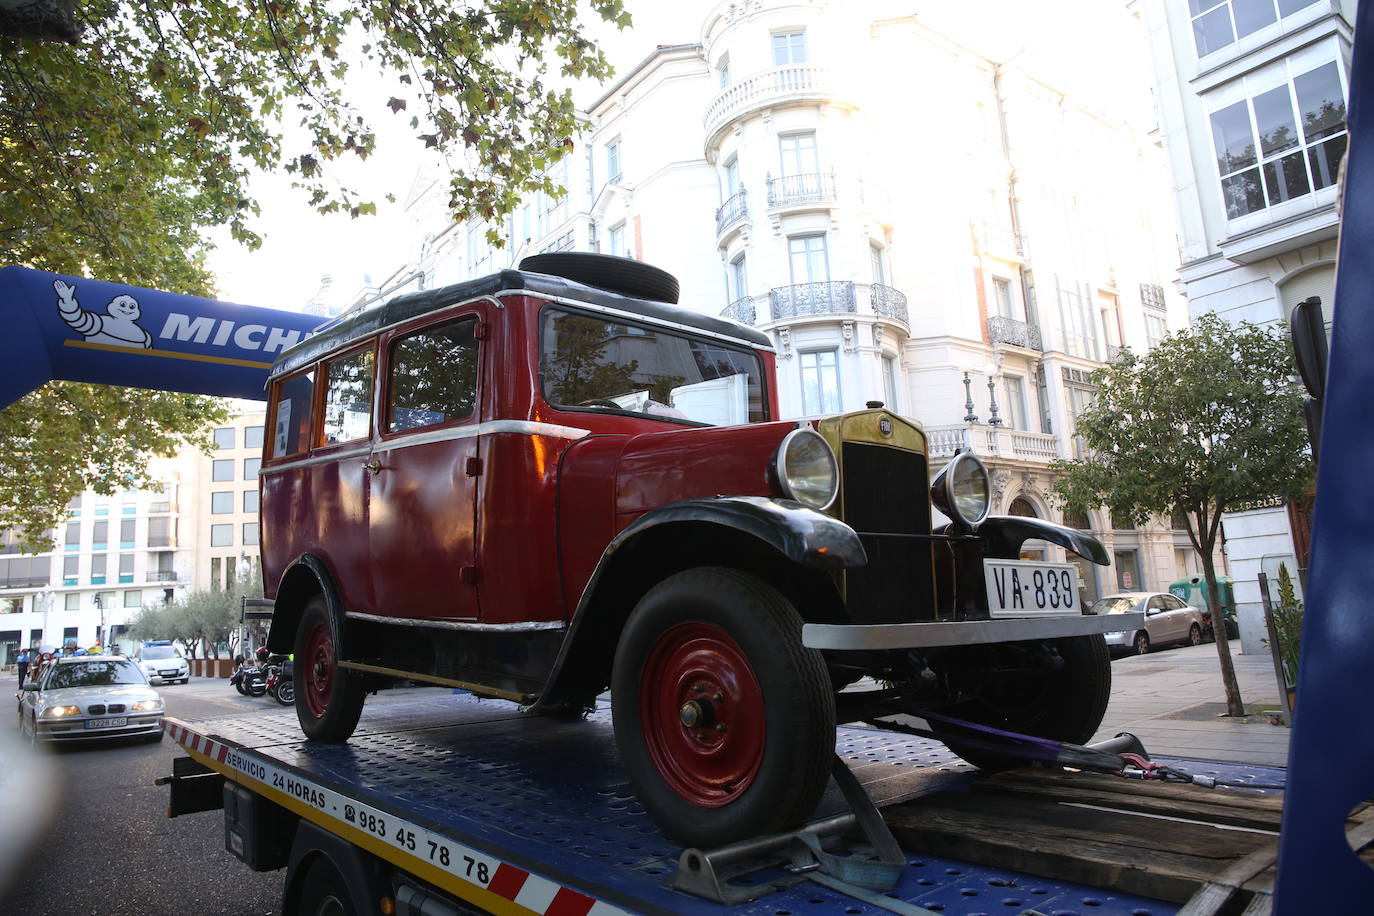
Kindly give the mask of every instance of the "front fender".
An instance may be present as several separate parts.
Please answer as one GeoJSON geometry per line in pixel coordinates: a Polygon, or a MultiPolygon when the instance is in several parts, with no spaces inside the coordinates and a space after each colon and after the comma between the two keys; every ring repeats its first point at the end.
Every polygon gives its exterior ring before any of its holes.
{"type": "Polygon", "coordinates": [[[977,534],[985,543],[984,557],[998,559],[1019,559],[1022,542],[1031,539],[1042,539],[1062,547],[1098,565],[1111,565],[1104,545],[1093,536],[1081,531],[1037,518],[1017,516],[989,516],[978,528],[977,534]]]}

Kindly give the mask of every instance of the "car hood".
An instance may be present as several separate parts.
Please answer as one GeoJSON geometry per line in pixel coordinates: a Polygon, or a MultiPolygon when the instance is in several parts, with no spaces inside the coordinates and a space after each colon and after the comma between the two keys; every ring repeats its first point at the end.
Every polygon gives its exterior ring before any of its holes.
{"type": "Polygon", "coordinates": [[[131,703],[141,700],[158,698],[159,694],[150,687],[143,685],[116,685],[110,686],[70,687],[46,690],[41,693],[41,706],[64,705],[78,705],[84,707],[92,703],[126,702],[131,703]]]}

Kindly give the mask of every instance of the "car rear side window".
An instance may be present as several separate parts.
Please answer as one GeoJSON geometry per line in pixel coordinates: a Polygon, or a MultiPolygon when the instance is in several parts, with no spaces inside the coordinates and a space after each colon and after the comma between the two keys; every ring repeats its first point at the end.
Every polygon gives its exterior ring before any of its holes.
{"type": "Polygon", "coordinates": [[[326,387],[322,428],[322,444],[329,445],[362,439],[369,435],[372,410],[372,388],[374,373],[374,351],[369,348],[330,361],[326,368],[326,387]]]}
{"type": "Polygon", "coordinates": [[[285,380],[278,386],[274,410],[273,437],[271,457],[276,458],[303,452],[309,447],[310,416],[314,387],[314,370],[296,375],[285,380]]]}
{"type": "Polygon", "coordinates": [[[391,347],[388,386],[387,430],[395,432],[464,420],[473,416],[477,396],[478,347],[476,338],[477,318],[468,317],[437,325],[395,341],[391,347]]]}

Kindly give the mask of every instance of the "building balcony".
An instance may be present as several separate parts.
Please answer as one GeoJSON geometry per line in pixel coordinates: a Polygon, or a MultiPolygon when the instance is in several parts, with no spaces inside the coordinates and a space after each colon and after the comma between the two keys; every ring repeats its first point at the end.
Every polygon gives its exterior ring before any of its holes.
{"type": "Polygon", "coordinates": [[[720,132],[732,121],[750,112],[791,103],[827,99],[832,93],[832,75],[828,69],[806,65],[790,65],[761,71],[725,87],[708,106],[703,120],[707,139],[707,150],[715,146],[720,132]]]}
{"type": "Polygon", "coordinates": [[[757,320],[757,311],[752,297],[745,296],[732,302],[721,312],[721,317],[729,318],[747,325],[754,325],[757,320]]]}
{"type": "Polygon", "coordinates": [[[152,550],[175,549],[177,545],[175,539],[169,536],[150,536],[147,540],[146,549],[152,550]]]}
{"type": "Polygon", "coordinates": [[[767,206],[770,210],[807,205],[830,204],[836,200],[835,177],[833,171],[829,173],[806,173],[767,179],[767,206]]]}
{"type": "Polygon", "coordinates": [[[870,303],[875,314],[884,317],[899,321],[904,325],[908,324],[908,317],[907,296],[894,288],[879,284],[871,284],[870,289],[870,303]]]}
{"type": "Polygon", "coordinates": [[[773,288],[769,291],[770,309],[773,321],[806,316],[840,314],[852,314],[857,312],[854,291],[854,283],[850,281],[826,281],[773,288]]]}
{"type": "Polygon", "coordinates": [[[1047,464],[1061,457],[1058,439],[1053,435],[979,424],[966,423],[952,426],[926,427],[925,432],[927,438],[930,458],[950,458],[959,450],[971,451],[981,458],[997,458],[1028,462],[1047,464]]]}
{"type": "Polygon", "coordinates": [[[161,571],[156,570],[147,572],[147,581],[161,583],[174,583],[178,581],[179,577],[175,571],[161,571]]]}
{"type": "Polygon", "coordinates": [[[1043,347],[1040,329],[1036,326],[1013,319],[1000,316],[993,316],[988,319],[989,340],[995,344],[1001,343],[1041,352],[1043,347]]]}
{"type": "Polygon", "coordinates": [[[748,219],[747,193],[745,189],[741,188],[716,210],[716,221],[718,240],[723,238],[729,229],[739,223],[748,219]]]}

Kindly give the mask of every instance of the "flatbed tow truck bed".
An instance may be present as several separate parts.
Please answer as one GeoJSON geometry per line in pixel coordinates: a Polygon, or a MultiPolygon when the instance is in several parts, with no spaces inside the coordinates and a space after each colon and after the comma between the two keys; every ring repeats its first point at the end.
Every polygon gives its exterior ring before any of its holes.
{"type": "MultiPolygon", "coordinates": [[[[178,760],[172,814],[226,807],[226,847],[258,869],[289,866],[286,895],[313,838],[374,855],[375,872],[415,886],[396,896],[396,912],[530,914],[578,916],[624,913],[738,914],[745,916],[906,913],[1173,916],[1184,901],[1206,897],[1208,881],[1259,891],[1255,903],[1264,904],[1266,851],[1276,840],[1282,795],[1256,790],[1163,786],[1059,770],[1020,770],[990,778],[964,764],[939,742],[864,728],[841,728],[837,749],[902,843],[908,862],[892,892],[847,893],[788,870],[785,855],[722,879],[731,889],[761,889],[759,898],[731,906],[673,888],[683,850],[663,836],[637,803],[620,768],[606,706],[582,720],[556,720],[522,712],[509,703],[427,690],[387,692],[369,700],[356,734],[343,746],[305,742],[291,710],[166,723],[166,731],[198,765],[178,760]]],[[[1174,766],[1238,783],[1282,784],[1283,769],[1169,760],[1174,766]]],[[[844,815],[849,809],[833,782],[816,818],[844,815]]]]}

